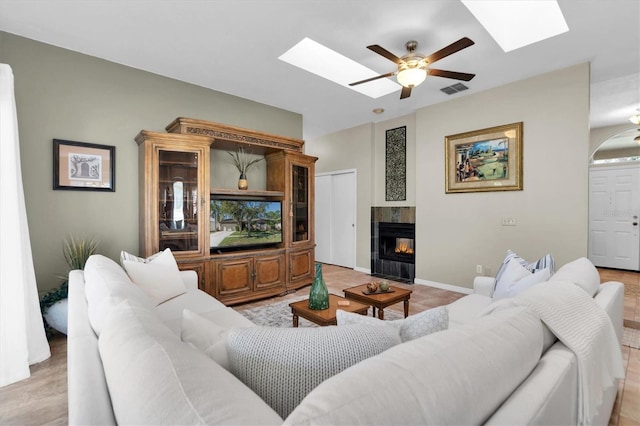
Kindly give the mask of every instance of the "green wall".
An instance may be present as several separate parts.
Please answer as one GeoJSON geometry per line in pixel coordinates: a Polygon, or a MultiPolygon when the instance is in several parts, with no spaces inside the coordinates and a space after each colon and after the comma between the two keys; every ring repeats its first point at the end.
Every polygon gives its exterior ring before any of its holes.
{"type": "Polygon", "coordinates": [[[302,138],[302,116],[298,114],[171,79],[6,33],[0,31],[0,62],[9,64],[13,68],[20,138],[22,170],[31,242],[39,291],[44,292],[58,285],[67,268],[62,255],[63,240],[70,234],[91,233],[100,240],[99,252],[117,260],[120,250],[138,253],[138,151],[133,139],[141,129],[160,131],[175,118],[180,116],[208,120],[298,138],[302,138]],[[116,146],[116,193],[52,190],[52,142],[53,138],[116,146]]]}

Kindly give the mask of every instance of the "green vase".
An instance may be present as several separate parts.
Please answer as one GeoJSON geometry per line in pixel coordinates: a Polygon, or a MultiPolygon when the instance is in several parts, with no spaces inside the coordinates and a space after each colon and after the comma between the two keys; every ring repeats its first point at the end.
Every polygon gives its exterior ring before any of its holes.
{"type": "Polygon", "coordinates": [[[325,282],[322,276],[322,263],[316,263],[315,266],[316,268],[315,279],[312,285],[309,296],[309,309],[316,310],[321,310],[329,308],[329,295],[327,287],[325,282]]]}

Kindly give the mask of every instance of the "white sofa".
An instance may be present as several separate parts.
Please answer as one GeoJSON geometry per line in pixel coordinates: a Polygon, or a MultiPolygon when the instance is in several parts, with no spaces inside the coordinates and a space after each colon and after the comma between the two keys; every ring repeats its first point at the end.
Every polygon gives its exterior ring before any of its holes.
{"type": "MultiPolygon", "coordinates": [[[[250,321],[197,288],[197,278],[194,272],[180,272],[188,292],[154,307],[129,280],[123,268],[103,256],[92,256],[84,271],[71,271],[69,279],[68,377],[69,423],[76,425],[129,423],[134,424],[520,424],[578,424],[578,363],[572,351],[552,336],[537,317],[524,307],[506,307],[484,315],[491,303],[492,282],[487,278],[478,278],[474,284],[475,292],[449,305],[450,329],[398,344],[379,354],[358,362],[326,380],[308,394],[284,419],[249,387],[214,361],[180,340],[183,309],[188,309],[225,327],[256,327],[250,321]]],[[[608,314],[619,340],[622,332],[623,284],[610,281],[599,286],[595,300],[608,314]]],[[[601,385],[602,396],[593,424],[607,424],[618,387],[616,382],[601,385]]],[[[281,331],[273,342],[275,347],[290,331],[281,331]]],[[[341,327],[324,330],[325,336],[341,327]]]]}

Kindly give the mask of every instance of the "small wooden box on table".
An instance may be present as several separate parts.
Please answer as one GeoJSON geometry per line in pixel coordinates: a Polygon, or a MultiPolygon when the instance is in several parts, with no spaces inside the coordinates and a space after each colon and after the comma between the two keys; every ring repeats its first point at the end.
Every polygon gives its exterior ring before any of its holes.
{"type": "Polygon", "coordinates": [[[321,326],[336,325],[336,310],[339,309],[350,312],[367,315],[369,305],[362,304],[355,301],[347,301],[343,297],[332,294],[329,294],[329,308],[321,310],[313,310],[309,308],[309,300],[307,299],[289,304],[291,308],[293,317],[293,327],[298,327],[299,317],[304,318],[321,326]],[[348,305],[343,304],[339,305],[339,302],[343,303],[348,302],[348,305]]]}
{"type": "Polygon", "coordinates": [[[412,291],[397,287],[389,287],[389,291],[385,292],[367,293],[367,285],[363,284],[355,287],[344,289],[345,298],[367,304],[373,307],[373,317],[376,313],[376,307],[378,310],[378,318],[382,320],[384,319],[384,308],[385,308],[396,303],[403,302],[404,306],[404,317],[406,318],[409,313],[409,301],[412,291]]]}

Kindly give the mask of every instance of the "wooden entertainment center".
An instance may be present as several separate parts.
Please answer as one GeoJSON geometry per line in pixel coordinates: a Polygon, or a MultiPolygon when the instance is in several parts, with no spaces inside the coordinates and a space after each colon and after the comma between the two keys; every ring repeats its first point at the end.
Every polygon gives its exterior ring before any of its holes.
{"type": "Polygon", "coordinates": [[[181,270],[193,270],[198,273],[199,287],[227,305],[231,305],[281,294],[310,284],[314,278],[314,169],[317,158],[302,153],[304,141],[212,122],[187,118],[177,118],[166,127],[167,133],[142,130],[135,138],[139,148],[140,220],[140,254],[146,257],[170,247],[181,270]],[[282,242],[265,248],[210,253],[210,199],[217,196],[235,199],[258,199],[282,202],[282,242]],[[264,156],[266,163],[266,190],[245,190],[212,187],[210,173],[211,159],[235,150],[241,145],[253,153],[264,156]]]}

